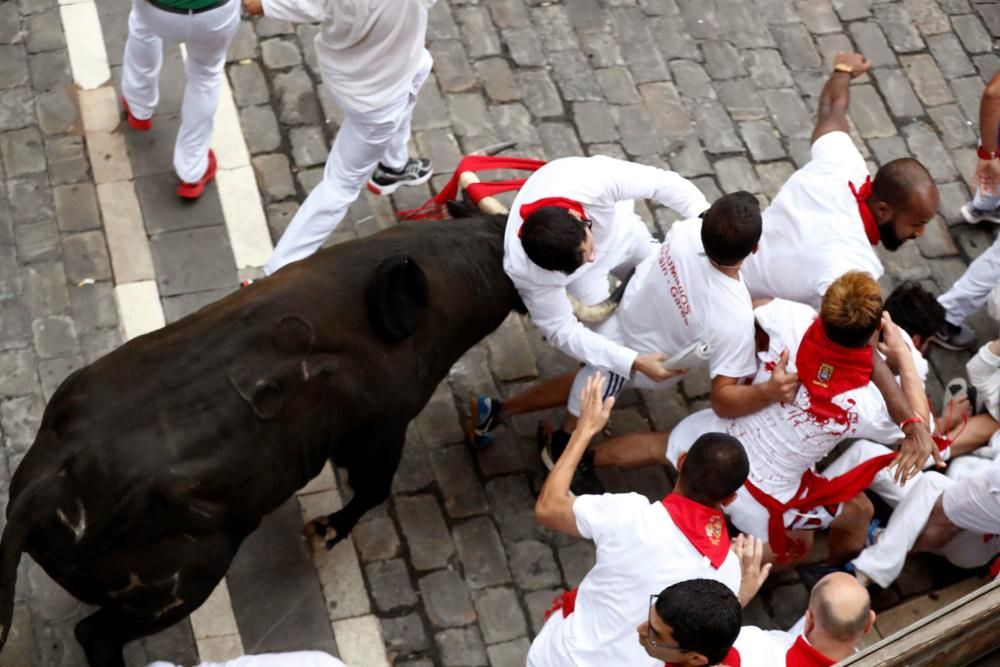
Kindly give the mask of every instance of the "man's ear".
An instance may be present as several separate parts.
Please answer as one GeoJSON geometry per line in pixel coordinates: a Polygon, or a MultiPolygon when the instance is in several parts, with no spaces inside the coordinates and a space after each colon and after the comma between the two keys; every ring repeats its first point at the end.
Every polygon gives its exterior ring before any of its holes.
{"type": "Polygon", "coordinates": [[[685,452],[680,454],[678,458],[676,467],[679,473],[682,468],[687,457],[687,453],[685,452]]]}
{"type": "Polygon", "coordinates": [[[805,621],[803,631],[803,635],[807,635],[811,633],[811,632],[815,626],[815,620],[811,610],[807,608],[804,615],[805,621]]]}
{"type": "Polygon", "coordinates": [[[876,613],[872,609],[869,612],[868,620],[864,629],[863,634],[868,634],[873,627],[877,617],[876,613]]]}
{"type": "Polygon", "coordinates": [[[870,208],[875,218],[877,224],[881,224],[891,219],[894,213],[893,208],[885,202],[878,202],[871,206],[870,208]]]}
{"type": "Polygon", "coordinates": [[[686,666],[695,667],[701,667],[709,665],[707,657],[699,653],[693,652],[685,653],[685,660],[683,664],[686,666]]]}
{"type": "Polygon", "coordinates": [[[759,243],[757,244],[755,244],[751,252],[751,254],[755,254],[758,252],[759,248],[759,243]]]}
{"type": "Polygon", "coordinates": [[[737,497],[737,492],[734,492],[722,500],[720,504],[724,507],[730,505],[737,497]]]}

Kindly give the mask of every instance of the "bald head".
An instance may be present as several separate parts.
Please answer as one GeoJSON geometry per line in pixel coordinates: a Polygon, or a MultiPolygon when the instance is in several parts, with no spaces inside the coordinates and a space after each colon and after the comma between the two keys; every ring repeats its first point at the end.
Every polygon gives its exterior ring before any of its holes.
{"type": "Polygon", "coordinates": [[[849,643],[853,646],[865,632],[870,617],[870,597],[865,587],[854,577],[841,571],[824,576],[814,587],[810,596],[809,609],[814,617],[817,628],[832,639],[841,642],[849,643]]]}
{"type": "Polygon", "coordinates": [[[894,208],[905,208],[910,205],[910,201],[914,194],[926,194],[937,191],[937,187],[928,170],[918,160],[911,158],[900,158],[889,162],[879,169],[872,183],[874,196],[880,201],[884,202],[894,208]]]}

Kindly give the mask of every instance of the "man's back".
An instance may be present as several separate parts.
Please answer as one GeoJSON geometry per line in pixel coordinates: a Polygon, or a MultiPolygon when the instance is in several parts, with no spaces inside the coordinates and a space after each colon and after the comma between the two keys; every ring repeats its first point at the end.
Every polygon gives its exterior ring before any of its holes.
{"type": "Polygon", "coordinates": [[[699,340],[711,346],[710,374],[738,378],[753,374],[756,365],[753,353],[753,315],[750,297],[742,281],[729,277],[714,267],[705,255],[701,240],[701,219],[692,219],[675,222],[658,252],[639,265],[626,291],[617,315],[626,344],[641,352],[663,352],[671,356],[699,340]]]}
{"type": "Polygon", "coordinates": [[[850,138],[845,132],[830,132],[817,139],[811,150],[811,160],[789,178],[763,213],[763,232],[758,252],[747,259],[743,268],[744,279],[753,297],[776,297],[802,302],[817,308],[827,287],[838,277],[849,270],[863,270],[878,278],[884,271],[865,233],[857,202],[849,187],[852,182],[859,189],[868,177],[867,165],[850,138]]]}
{"type": "Polygon", "coordinates": [[[693,578],[707,578],[720,581],[736,593],[740,582],[739,563],[731,552],[717,570],[691,543],[674,523],[661,502],[652,503],[637,493],[578,497],[573,504],[580,534],[594,540],[597,547],[596,564],[580,584],[573,612],[560,623],[547,623],[540,634],[552,633],[557,635],[533,642],[528,664],[597,667],[612,665],[658,666],[657,662],[647,656],[635,637],[636,628],[648,615],[650,595],[673,583],[693,578]]]}

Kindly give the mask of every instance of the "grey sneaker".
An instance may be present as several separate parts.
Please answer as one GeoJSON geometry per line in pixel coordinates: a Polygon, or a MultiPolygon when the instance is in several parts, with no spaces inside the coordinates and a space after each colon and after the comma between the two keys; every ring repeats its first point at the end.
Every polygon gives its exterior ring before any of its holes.
{"type": "Polygon", "coordinates": [[[391,169],[379,163],[372,175],[367,185],[368,189],[376,195],[389,195],[403,186],[416,186],[427,182],[434,173],[430,161],[426,159],[409,159],[404,167],[400,170],[391,169]]]}
{"type": "Polygon", "coordinates": [[[969,349],[975,346],[977,342],[976,336],[970,328],[964,325],[957,326],[945,321],[944,327],[935,334],[933,341],[940,346],[952,350],[958,350],[969,349]]]}
{"type": "Polygon", "coordinates": [[[976,224],[982,222],[988,222],[996,224],[1000,224],[1000,209],[988,210],[982,210],[974,207],[971,201],[963,205],[960,209],[961,216],[968,224],[976,224]]]}

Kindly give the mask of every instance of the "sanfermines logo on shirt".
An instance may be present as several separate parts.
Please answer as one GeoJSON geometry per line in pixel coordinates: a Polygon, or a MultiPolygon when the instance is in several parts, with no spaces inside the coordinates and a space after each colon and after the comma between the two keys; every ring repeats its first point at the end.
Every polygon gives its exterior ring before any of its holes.
{"type": "Polygon", "coordinates": [[[676,265],[670,251],[670,243],[668,239],[662,245],[658,257],[658,265],[662,273],[667,277],[670,282],[670,293],[686,326],[689,324],[688,317],[691,311],[690,305],[687,293],[682,283],[678,274],[676,265]]]}

